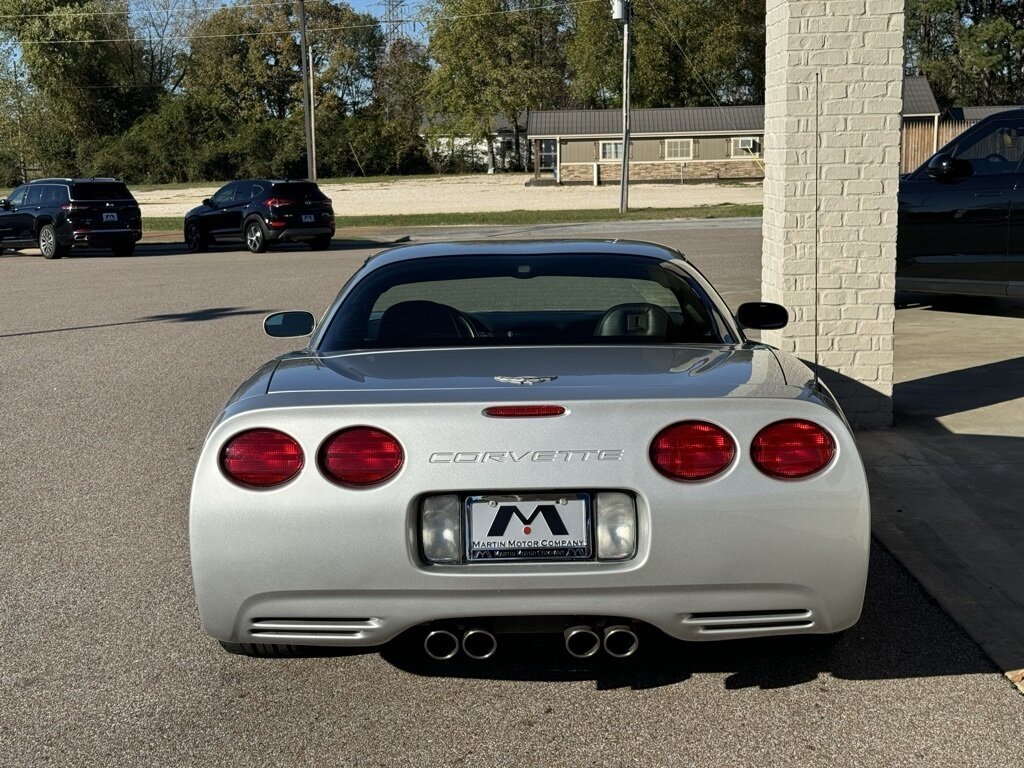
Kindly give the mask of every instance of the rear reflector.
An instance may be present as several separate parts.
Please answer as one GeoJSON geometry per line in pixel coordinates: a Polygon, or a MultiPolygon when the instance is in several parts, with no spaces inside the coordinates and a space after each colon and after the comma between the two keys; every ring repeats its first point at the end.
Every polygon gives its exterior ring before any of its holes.
{"type": "Polygon", "coordinates": [[[813,422],[801,420],[783,420],[767,426],[756,435],[751,446],[751,460],[762,472],[772,477],[784,479],[799,479],[815,474],[827,466],[835,454],[835,444],[830,434],[813,422]]]}
{"type": "Polygon", "coordinates": [[[566,410],[564,407],[555,405],[526,405],[522,406],[496,406],[485,408],[483,412],[485,416],[500,418],[530,418],[559,416],[565,414],[566,410]]]}
{"type": "Polygon", "coordinates": [[[221,468],[225,475],[238,484],[254,488],[270,488],[284,483],[292,478],[302,469],[304,458],[301,447],[296,440],[281,432],[270,429],[253,429],[236,435],[224,447],[221,454],[221,468]]]}
{"type": "Polygon", "coordinates": [[[651,443],[649,456],[656,469],[664,475],[673,479],[687,481],[707,480],[725,470],[732,462],[736,453],[734,441],[724,429],[709,423],[698,421],[687,421],[675,424],[661,431],[651,443]]]}
{"type": "Polygon", "coordinates": [[[320,449],[319,460],[321,469],[328,478],[342,485],[356,487],[365,487],[380,483],[395,475],[404,463],[404,453],[397,439],[384,431],[368,427],[355,427],[340,431],[329,438],[320,449]]]}

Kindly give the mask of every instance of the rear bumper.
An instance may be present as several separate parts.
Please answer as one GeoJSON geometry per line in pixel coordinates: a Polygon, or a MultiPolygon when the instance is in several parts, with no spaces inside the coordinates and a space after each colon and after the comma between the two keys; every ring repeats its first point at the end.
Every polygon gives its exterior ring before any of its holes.
{"type": "Polygon", "coordinates": [[[142,230],[140,225],[139,227],[127,227],[112,229],[97,229],[81,228],[77,229],[65,228],[59,235],[59,240],[63,246],[105,246],[113,244],[138,242],[142,236],[142,230]]]}
{"type": "Polygon", "coordinates": [[[708,585],[652,588],[607,587],[598,589],[446,591],[391,591],[341,592],[307,591],[251,595],[232,612],[211,616],[204,610],[203,629],[219,639],[230,642],[280,643],[327,646],[367,646],[385,643],[410,628],[432,622],[488,623],[488,619],[522,619],[524,624],[537,617],[563,617],[565,627],[580,622],[573,617],[612,617],[646,623],[674,638],[689,641],[709,641],[778,635],[832,633],[845,629],[858,621],[863,598],[863,574],[858,588],[854,582],[846,596],[829,598],[800,585],[708,585]]]}
{"type": "MultiPolygon", "coordinates": [[[[763,475],[742,454],[727,472],[707,482],[680,484],[657,473],[647,457],[647,445],[664,423],[709,409],[704,401],[661,402],[630,409],[630,421],[606,417],[614,402],[573,402],[573,417],[587,427],[586,447],[623,448],[621,461],[431,464],[431,451],[469,440],[456,430],[458,405],[416,409],[384,405],[331,409],[315,407],[246,412],[218,423],[207,439],[194,478],[189,518],[193,576],[202,627],[223,641],[359,646],[380,644],[422,623],[469,618],[582,616],[622,618],[645,622],[676,638],[699,641],[786,634],[838,632],[857,622],[863,602],[870,543],[870,504],[864,470],[851,435],[836,415],[821,406],[781,401],[770,402],[774,418],[812,414],[837,437],[836,460],[818,475],[798,482],[774,480],[763,475]],[[420,500],[424,494],[510,491],[524,492],[625,490],[637,499],[637,553],[623,562],[500,562],[430,565],[419,554],[420,500]],[[403,436],[407,462],[393,479],[377,487],[354,490],[333,485],[318,471],[314,457],[326,433],[346,424],[371,424],[403,436]],[[263,491],[246,490],[224,479],[217,457],[228,438],[242,430],[271,423],[295,437],[309,460],[301,473],[283,486],[263,491]]],[[[560,446],[559,437],[570,424],[505,424],[505,446],[560,446]]],[[[734,410],[756,413],[756,418],[730,417],[739,446],[747,446],[763,420],[764,403],[735,405],[734,410]]]]}
{"type": "Polygon", "coordinates": [[[335,230],[327,226],[320,226],[316,227],[292,227],[281,229],[268,229],[268,240],[272,242],[300,242],[314,240],[322,237],[333,236],[335,230]]]}

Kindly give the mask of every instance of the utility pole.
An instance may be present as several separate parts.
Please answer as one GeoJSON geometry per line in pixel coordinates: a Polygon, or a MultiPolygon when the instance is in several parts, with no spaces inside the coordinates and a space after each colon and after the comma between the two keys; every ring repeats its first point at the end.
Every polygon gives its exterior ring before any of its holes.
{"type": "Polygon", "coordinates": [[[620,180],[620,202],[619,211],[621,215],[628,211],[629,164],[630,142],[630,76],[632,0],[611,0],[613,19],[620,21],[623,25],[623,82],[622,97],[623,119],[622,162],[620,180]]]}
{"type": "Polygon", "coordinates": [[[25,129],[23,123],[24,119],[23,102],[21,86],[18,75],[18,67],[17,62],[12,62],[12,66],[14,90],[14,96],[16,101],[17,119],[17,129],[16,127],[18,150],[18,156],[20,167],[20,177],[22,182],[28,182],[28,175],[24,150],[24,137],[25,129]]]}
{"type": "Polygon", "coordinates": [[[312,97],[310,83],[310,73],[309,54],[307,44],[307,34],[305,8],[305,0],[298,0],[299,9],[302,76],[304,115],[307,161],[307,178],[312,181],[316,181],[316,163],[312,119],[312,97]]]}

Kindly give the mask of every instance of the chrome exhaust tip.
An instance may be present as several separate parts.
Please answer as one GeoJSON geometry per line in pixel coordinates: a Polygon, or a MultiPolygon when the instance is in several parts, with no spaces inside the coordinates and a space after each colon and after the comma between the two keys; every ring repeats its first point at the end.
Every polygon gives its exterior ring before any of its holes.
{"type": "Polygon", "coordinates": [[[458,653],[459,647],[459,641],[455,634],[446,630],[433,630],[427,634],[424,640],[424,649],[427,655],[436,660],[448,660],[453,658],[458,653]]]}
{"type": "Polygon", "coordinates": [[[497,649],[497,640],[494,634],[487,630],[479,628],[475,628],[466,631],[462,638],[462,650],[468,657],[479,660],[487,659],[494,655],[497,649]]]}
{"type": "Polygon", "coordinates": [[[575,658],[588,658],[594,656],[601,648],[602,644],[600,636],[590,626],[578,625],[566,629],[563,634],[566,651],[575,658]]]}
{"type": "Polygon", "coordinates": [[[639,640],[637,634],[627,625],[614,625],[604,629],[603,646],[606,653],[614,658],[624,658],[632,656],[637,650],[639,646],[639,640]]]}

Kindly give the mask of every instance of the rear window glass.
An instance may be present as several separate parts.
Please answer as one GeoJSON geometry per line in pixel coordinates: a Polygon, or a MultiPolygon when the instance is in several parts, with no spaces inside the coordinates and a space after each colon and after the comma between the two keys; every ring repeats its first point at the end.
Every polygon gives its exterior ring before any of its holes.
{"type": "Polygon", "coordinates": [[[314,200],[321,200],[326,198],[316,184],[309,182],[286,182],[273,185],[273,195],[299,201],[314,200]]]}
{"type": "Polygon", "coordinates": [[[569,255],[456,256],[399,262],[370,273],[355,286],[333,318],[320,345],[321,352],[354,349],[471,346],[593,344],[618,343],[732,343],[725,324],[701,286],[682,270],[669,264],[631,256],[573,254],[569,255]]]}
{"type": "Polygon", "coordinates": [[[116,182],[83,182],[74,184],[72,188],[72,197],[76,200],[111,200],[134,199],[124,183],[116,182]]]}

